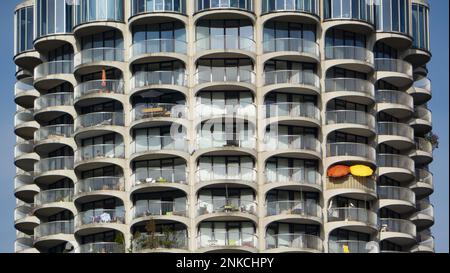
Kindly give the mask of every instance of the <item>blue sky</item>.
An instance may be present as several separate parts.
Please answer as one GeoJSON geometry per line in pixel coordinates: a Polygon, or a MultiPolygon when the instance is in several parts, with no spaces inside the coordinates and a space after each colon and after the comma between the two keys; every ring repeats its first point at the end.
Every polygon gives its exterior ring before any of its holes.
{"type": "MultiPolygon", "coordinates": [[[[435,191],[431,199],[435,207],[435,215],[436,221],[432,230],[436,239],[436,252],[449,252],[449,184],[449,146],[449,130],[448,126],[449,110],[449,58],[448,54],[449,48],[449,32],[448,27],[449,13],[449,0],[429,0],[431,4],[430,26],[431,30],[431,46],[433,57],[428,66],[433,90],[433,98],[430,104],[433,114],[434,132],[440,136],[440,147],[434,154],[434,161],[430,168],[434,175],[435,191]]],[[[13,252],[13,244],[15,235],[13,213],[15,202],[13,194],[13,180],[15,169],[13,162],[13,149],[15,141],[15,136],[13,132],[13,119],[15,110],[14,97],[15,67],[12,60],[13,54],[13,12],[15,5],[24,0],[2,0],[2,7],[0,11],[0,125],[0,252],[13,252]]]]}

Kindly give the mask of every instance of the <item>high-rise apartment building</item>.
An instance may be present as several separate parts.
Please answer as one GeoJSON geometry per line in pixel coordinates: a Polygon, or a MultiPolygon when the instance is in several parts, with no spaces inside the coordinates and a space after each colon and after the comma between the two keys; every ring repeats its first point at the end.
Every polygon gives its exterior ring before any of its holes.
{"type": "Polygon", "coordinates": [[[434,252],[434,240],[429,229],[435,222],[429,198],[433,191],[432,175],[427,168],[432,161],[433,140],[431,114],[426,104],[432,98],[426,65],[431,57],[429,42],[429,4],[423,0],[29,0],[17,6],[15,13],[15,62],[17,66],[15,92],[16,176],[14,181],[17,204],[15,211],[16,252],[386,252],[434,252]]]}

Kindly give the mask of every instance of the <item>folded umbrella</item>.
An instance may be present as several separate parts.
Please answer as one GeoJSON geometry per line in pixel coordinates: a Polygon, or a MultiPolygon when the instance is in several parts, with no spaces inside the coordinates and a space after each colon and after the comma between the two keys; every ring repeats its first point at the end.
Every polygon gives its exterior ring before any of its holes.
{"type": "Polygon", "coordinates": [[[355,176],[362,177],[367,177],[372,175],[374,171],[370,167],[363,165],[355,165],[350,167],[350,173],[355,176]]]}

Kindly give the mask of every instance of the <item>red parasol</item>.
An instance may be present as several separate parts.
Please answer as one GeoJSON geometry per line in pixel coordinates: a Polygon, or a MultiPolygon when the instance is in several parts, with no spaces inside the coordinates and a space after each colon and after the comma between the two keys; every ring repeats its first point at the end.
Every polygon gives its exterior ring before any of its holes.
{"type": "Polygon", "coordinates": [[[350,173],[350,169],[348,166],[342,165],[336,165],[334,166],[329,168],[327,172],[328,177],[332,177],[337,178],[346,176],[350,173]]]}

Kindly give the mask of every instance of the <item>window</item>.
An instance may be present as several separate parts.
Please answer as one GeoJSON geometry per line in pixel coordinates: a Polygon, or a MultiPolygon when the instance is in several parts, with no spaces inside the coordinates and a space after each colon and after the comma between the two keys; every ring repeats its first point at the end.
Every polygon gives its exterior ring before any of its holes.
{"type": "Polygon", "coordinates": [[[324,0],[324,9],[325,19],[349,19],[364,20],[370,22],[372,21],[370,1],[368,0],[324,0]]]}

